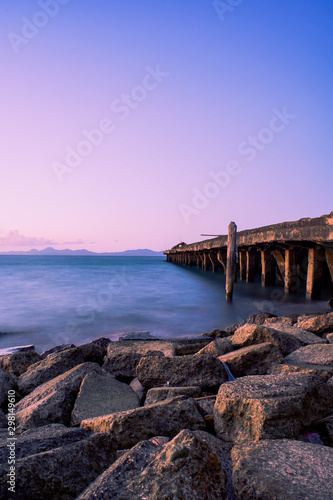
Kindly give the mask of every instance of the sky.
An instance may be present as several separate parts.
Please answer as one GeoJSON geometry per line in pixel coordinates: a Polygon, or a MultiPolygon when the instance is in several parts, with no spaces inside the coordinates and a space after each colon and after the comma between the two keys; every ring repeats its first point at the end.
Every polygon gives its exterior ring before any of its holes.
{"type": "Polygon", "coordinates": [[[316,217],[333,211],[332,195],[333,177],[332,161],[333,57],[333,2],[329,0],[238,0],[215,1],[164,0],[2,0],[0,5],[1,109],[0,132],[1,175],[0,218],[0,251],[53,247],[109,252],[141,248],[164,250],[182,241],[189,243],[206,239],[200,234],[226,234],[229,221],[234,220],[240,230],[306,217],[316,217]]]}

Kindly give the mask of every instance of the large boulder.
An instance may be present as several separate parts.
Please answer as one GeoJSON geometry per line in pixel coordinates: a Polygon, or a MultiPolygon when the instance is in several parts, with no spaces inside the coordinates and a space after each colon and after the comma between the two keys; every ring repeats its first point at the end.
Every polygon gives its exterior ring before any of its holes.
{"type": "Polygon", "coordinates": [[[211,342],[200,350],[195,354],[197,356],[203,354],[208,354],[213,356],[214,357],[218,357],[229,352],[233,350],[233,346],[229,338],[216,338],[215,340],[211,342]]]}
{"type": "MultiPolygon", "coordinates": [[[[27,456],[32,455],[75,442],[80,441],[90,436],[91,433],[81,428],[68,428],[61,424],[52,424],[26,431],[20,435],[17,435],[15,439],[15,455],[17,460],[27,456]]],[[[0,439],[0,464],[6,463],[8,459],[8,438],[0,439]]]]}
{"type": "Polygon", "coordinates": [[[191,398],[184,400],[179,400],[173,399],[127,411],[81,421],[81,427],[95,432],[104,433],[111,433],[117,440],[119,448],[129,448],[142,440],[157,436],[173,437],[184,428],[195,430],[205,429],[205,423],[196,406],[194,400],[191,398]]]}
{"type": "Polygon", "coordinates": [[[127,385],[116,380],[110,373],[103,370],[102,373],[93,372],[86,375],[82,382],[71,416],[71,425],[77,425],[83,420],[135,408],[139,406],[139,399],[133,390],[127,385]]]}
{"type": "Polygon", "coordinates": [[[129,483],[128,488],[134,498],[148,498],[152,500],[180,498],[187,499],[205,499],[224,500],[226,496],[226,478],[218,457],[216,453],[212,451],[207,442],[200,439],[188,429],[182,431],[168,443],[158,456],[149,464],[143,472],[129,483]]]}
{"type": "Polygon", "coordinates": [[[111,342],[109,338],[102,337],[94,340],[86,344],[80,345],[79,348],[84,356],[84,360],[98,363],[98,364],[102,365],[104,361],[104,357],[106,356],[108,347],[111,342]]]}
{"type": "Polygon", "coordinates": [[[107,352],[104,361],[103,368],[115,376],[126,379],[127,378],[132,379],[136,377],[136,368],[142,357],[149,355],[166,356],[175,356],[175,345],[173,342],[156,340],[152,341],[136,340],[124,340],[122,341],[112,342],[108,345],[107,352]]]}
{"type": "Polygon", "coordinates": [[[286,500],[286,498],[296,500],[331,500],[333,489],[333,449],[319,445],[283,439],[281,440],[271,440],[235,446],[232,451],[233,473],[233,484],[238,499],[255,500],[263,499],[268,500],[286,500]]]}
{"type": "Polygon", "coordinates": [[[231,338],[232,343],[234,348],[240,348],[255,344],[266,342],[272,343],[279,348],[283,355],[286,355],[296,350],[305,345],[313,343],[324,343],[327,341],[309,332],[303,331],[295,327],[283,324],[277,330],[274,323],[274,328],[261,325],[250,325],[246,324],[237,330],[231,338]]]}
{"type": "Polygon", "coordinates": [[[130,495],[128,488],[128,484],[140,474],[158,454],[164,448],[155,439],[141,441],[130,449],[125,451],[113,464],[92,483],[89,486],[76,500],[123,500],[130,495]]]}
{"type": "MultiPolygon", "coordinates": [[[[108,467],[116,460],[115,444],[110,440],[102,440],[99,435],[95,435],[83,440],[19,459],[15,462],[15,498],[22,500],[53,500],[74,499],[80,493],[108,467]]],[[[0,468],[0,498],[8,498],[8,478],[6,468],[0,468]]]]}
{"type": "Polygon", "coordinates": [[[145,406],[159,402],[176,397],[180,395],[191,397],[195,398],[201,396],[201,391],[200,387],[193,386],[185,387],[171,387],[163,387],[153,388],[148,390],[145,401],[145,406]]]}
{"type": "Polygon", "coordinates": [[[16,352],[9,354],[0,356],[0,368],[4,369],[16,376],[19,376],[26,371],[29,366],[41,360],[42,358],[37,352],[29,350],[30,351],[16,352]]]}
{"type": "Polygon", "coordinates": [[[72,348],[77,347],[73,344],[61,344],[48,349],[41,354],[41,356],[43,359],[52,354],[66,350],[70,348],[72,348]]]}
{"type": "Polygon", "coordinates": [[[40,385],[62,374],[76,366],[83,363],[85,359],[83,354],[79,348],[75,347],[51,354],[42,360],[29,367],[25,373],[18,378],[18,385],[19,391],[23,394],[27,394],[31,392],[40,385]]]}
{"type": "Polygon", "coordinates": [[[299,316],[297,324],[298,327],[307,330],[316,334],[321,334],[327,332],[333,332],[333,312],[331,313],[324,313],[319,315],[307,316],[299,316]]]}
{"type": "Polygon", "coordinates": [[[307,363],[315,365],[328,366],[333,367],[333,344],[328,344],[320,345],[310,345],[302,347],[296,351],[290,354],[285,358],[285,362],[290,364],[297,363],[307,363]]]}
{"type": "Polygon", "coordinates": [[[198,386],[204,389],[216,389],[227,380],[227,376],[222,364],[217,358],[207,354],[198,356],[182,356],[171,358],[165,357],[149,356],[142,358],[137,368],[137,376],[144,387],[149,388],[161,386],[166,384],[172,386],[198,386]]]}
{"type": "Polygon", "coordinates": [[[38,427],[53,423],[60,423],[69,426],[73,407],[82,381],[87,374],[96,371],[101,374],[102,370],[98,364],[94,363],[86,362],[47,382],[36,388],[34,391],[17,403],[16,408],[16,421],[20,431],[21,432],[30,428],[38,427]]]}
{"type": "Polygon", "coordinates": [[[309,426],[317,420],[326,416],[333,411],[333,387],[316,376],[295,373],[284,375],[247,376],[224,384],[219,389],[214,409],[214,422],[217,435],[224,440],[239,443],[264,439],[295,438],[299,435],[300,428],[309,426]]]}
{"type": "Polygon", "coordinates": [[[247,375],[261,375],[266,374],[271,367],[280,363],[283,361],[283,357],[279,349],[274,344],[266,342],[257,345],[253,345],[233,351],[218,358],[220,361],[226,363],[235,377],[241,377],[247,375]]]}

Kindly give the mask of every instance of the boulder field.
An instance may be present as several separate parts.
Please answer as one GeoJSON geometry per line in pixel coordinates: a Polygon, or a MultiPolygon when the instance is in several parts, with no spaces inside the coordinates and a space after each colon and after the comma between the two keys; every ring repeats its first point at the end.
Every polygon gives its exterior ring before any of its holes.
{"type": "Polygon", "coordinates": [[[333,500],[333,313],[281,316],[261,313],[223,331],[217,330],[197,338],[118,340],[101,338],[80,346],[62,345],[40,354],[31,346],[12,348],[0,357],[0,498],[23,500],[145,500],[287,500],[333,500]]]}

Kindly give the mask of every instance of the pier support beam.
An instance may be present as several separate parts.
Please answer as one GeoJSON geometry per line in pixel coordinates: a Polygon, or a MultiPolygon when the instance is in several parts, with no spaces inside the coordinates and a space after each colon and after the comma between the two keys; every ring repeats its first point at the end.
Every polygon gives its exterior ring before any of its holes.
{"type": "Polygon", "coordinates": [[[296,251],[292,248],[285,250],[285,285],[284,290],[286,294],[295,293],[297,292],[298,287],[297,264],[297,255],[296,251]]]}
{"type": "Polygon", "coordinates": [[[234,222],[230,222],[228,229],[227,252],[226,280],[226,300],[230,301],[232,300],[234,281],[235,283],[236,265],[236,237],[237,227],[234,222]]]}
{"type": "Polygon", "coordinates": [[[246,279],[247,259],[246,251],[242,250],[239,253],[239,257],[240,275],[240,279],[241,281],[245,281],[246,279]]]}
{"type": "Polygon", "coordinates": [[[314,248],[310,248],[308,252],[308,266],[307,271],[306,294],[306,298],[311,300],[316,299],[320,299],[321,295],[321,290],[323,270],[324,251],[321,247],[317,246],[314,248]]]}
{"type": "Polygon", "coordinates": [[[276,262],[277,267],[276,268],[278,279],[284,282],[285,278],[285,259],[281,251],[279,250],[274,250],[273,249],[272,254],[276,262]]]}
{"type": "Polygon", "coordinates": [[[271,251],[269,250],[262,250],[261,253],[261,280],[262,286],[270,286],[274,284],[275,282],[274,264],[272,258],[271,251]]]}
{"type": "Polygon", "coordinates": [[[255,278],[255,252],[252,250],[247,250],[246,253],[246,282],[253,282],[255,278]]]}
{"type": "Polygon", "coordinates": [[[333,281],[333,248],[326,248],[325,255],[326,253],[326,260],[330,273],[332,281],[333,281]]]}

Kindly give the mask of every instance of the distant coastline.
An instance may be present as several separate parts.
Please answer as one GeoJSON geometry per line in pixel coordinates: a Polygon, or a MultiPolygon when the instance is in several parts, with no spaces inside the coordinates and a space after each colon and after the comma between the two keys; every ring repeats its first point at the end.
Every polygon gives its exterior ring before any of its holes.
{"type": "Polygon", "coordinates": [[[143,257],[145,256],[150,257],[159,256],[163,256],[163,251],[155,251],[148,249],[144,249],[128,250],[121,252],[108,252],[100,253],[91,251],[84,249],[75,250],[65,249],[57,250],[52,247],[48,247],[42,250],[33,249],[26,251],[16,251],[0,252],[0,255],[5,255],[40,256],[124,256],[143,257]]]}

